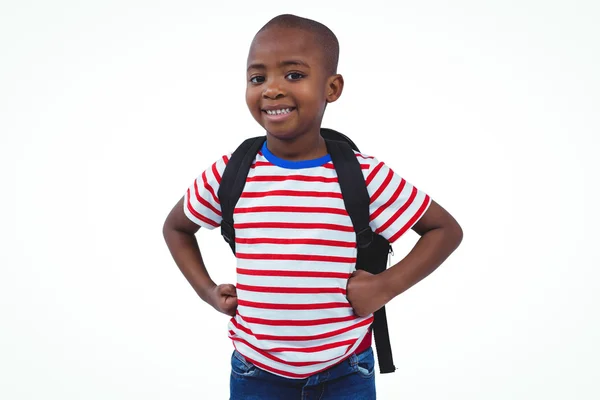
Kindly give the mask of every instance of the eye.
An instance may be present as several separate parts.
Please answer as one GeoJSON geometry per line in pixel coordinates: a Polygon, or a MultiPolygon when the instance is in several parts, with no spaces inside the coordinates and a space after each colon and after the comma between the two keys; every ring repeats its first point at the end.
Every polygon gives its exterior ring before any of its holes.
{"type": "Polygon", "coordinates": [[[250,82],[254,84],[259,84],[264,82],[265,80],[266,79],[262,76],[254,76],[250,78],[250,82]]]}
{"type": "Polygon", "coordinates": [[[305,77],[305,75],[301,73],[296,72],[292,72],[286,75],[286,79],[293,80],[299,80],[305,77]]]}

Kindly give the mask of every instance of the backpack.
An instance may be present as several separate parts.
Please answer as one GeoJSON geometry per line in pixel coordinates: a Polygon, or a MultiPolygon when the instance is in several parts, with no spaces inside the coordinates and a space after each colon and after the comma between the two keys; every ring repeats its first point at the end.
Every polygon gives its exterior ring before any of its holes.
{"type": "MultiPolygon", "coordinates": [[[[353,150],[359,151],[356,145],[346,136],[334,130],[322,128],[321,133],[324,139],[338,177],[344,203],[355,230],[358,250],[356,267],[375,275],[382,272],[387,268],[388,256],[392,250],[390,243],[383,237],[373,232],[369,225],[370,215],[369,209],[370,199],[361,167],[353,150]]],[[[235,255],[235,234],[233,218],[234,209],[243,191],[250,167],[266,139],[266,135],[245,140],[231,156],[223,173],[218,193],[222,214],[221,233],[235,255]]],[[[390,373],[395,371],[390,343],[385,306],[374,313],[373,330],[380,373],[390,373]]]]}

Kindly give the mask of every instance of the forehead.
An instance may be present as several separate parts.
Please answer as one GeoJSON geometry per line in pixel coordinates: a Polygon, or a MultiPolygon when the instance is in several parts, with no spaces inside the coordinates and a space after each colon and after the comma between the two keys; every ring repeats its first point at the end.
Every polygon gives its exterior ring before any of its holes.
{"type": "Polygon", "coordinates": [[[290,59],[301,59],[308,62],[312,66],[323,64],[323,52],[321,47],[316,39],[315,35],[305,30],[295,28],[275,27],[271,27],[257,34],[251,45],[248,57],[248,65],[259,63],[267,65],[273,64],[290,59]]]}

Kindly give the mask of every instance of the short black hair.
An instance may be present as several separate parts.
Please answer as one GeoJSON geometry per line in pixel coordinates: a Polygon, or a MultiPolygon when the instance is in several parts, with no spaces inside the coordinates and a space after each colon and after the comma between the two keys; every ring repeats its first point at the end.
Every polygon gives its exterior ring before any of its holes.
{"type": "Polygon", "coordinates": [[[273,18],[262,27],[257,33],[258,34],[272,27],[294,28],[304,30],[313,34],[317,42],[321,47],[325,56],[326,68],[329,73],[333,74],[337,74],[337,69],[339,57],[339,43],[337,37],[328,27],[321,23],[313,20],[289,14],[283,14],[273,18]]]}

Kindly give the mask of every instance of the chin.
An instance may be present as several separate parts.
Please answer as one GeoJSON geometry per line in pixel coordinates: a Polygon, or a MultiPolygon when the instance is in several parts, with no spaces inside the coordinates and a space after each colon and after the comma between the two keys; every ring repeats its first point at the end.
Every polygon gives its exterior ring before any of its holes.
{"type": "Polygon", "coordinates": [[[271,124],[264,124],[263,127],[268,134],[280,140],[292,140],[302,135],[303,134],[296,129],[287,127],[279,126],[274,126],[271,124]]]}

